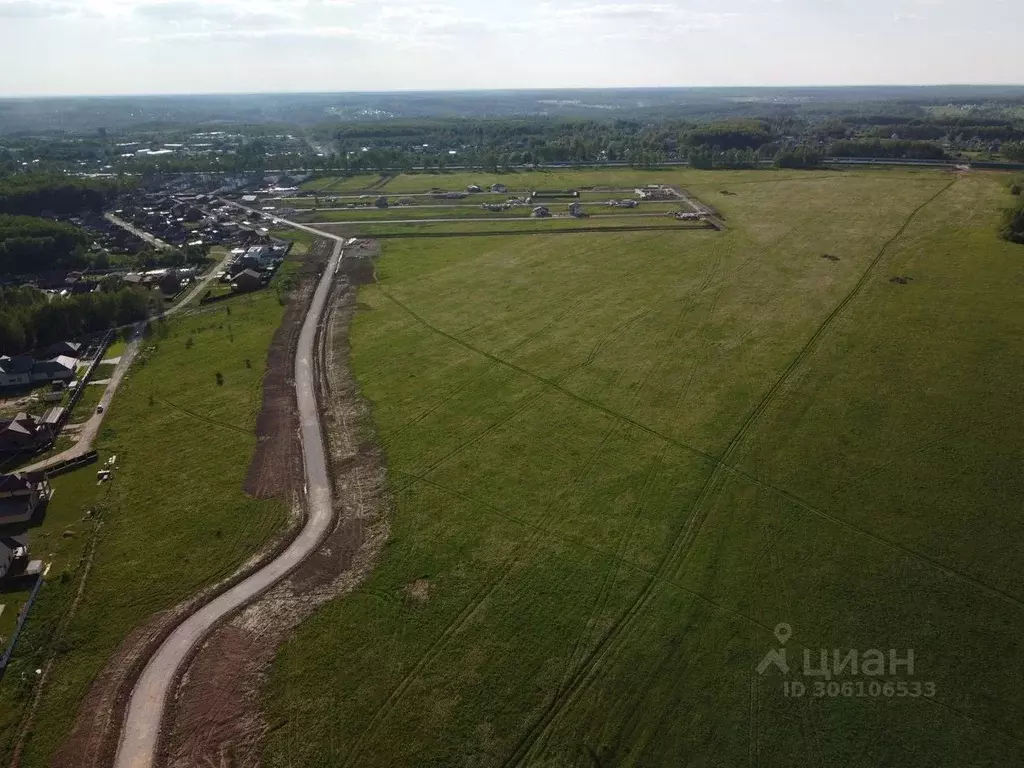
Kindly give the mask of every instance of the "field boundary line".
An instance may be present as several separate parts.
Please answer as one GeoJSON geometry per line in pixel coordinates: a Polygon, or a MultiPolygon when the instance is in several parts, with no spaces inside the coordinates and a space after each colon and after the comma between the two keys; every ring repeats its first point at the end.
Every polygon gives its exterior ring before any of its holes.
{"type": "MultiPolygon", "coordinates": [[[[658,574],[682,555],[682,560],[675,572],[680,573],[708,515],[707,511],[701,514],[701,509],[718,489],[723,475],[730,471],[745,474],[730,467],[727,463],[753,425],[767,409],[798,367],[810,354],[832,323],[862,290],[889,249],[907,229],[920,212],[955,184],[959,177],[955,177],[912,211],[895,234],[885,242],[853,288],[826,317],[737,431],[707,478],[684,526],[659,563],[658,574]]],[[[532,729],[526,734],[505,765],[521,765],[527,758],[536,743],[547,736],[557,719],[589,682],[621,634],[629,629],[634,619],[652,601],[657,581],[651,579],[636,600],[613,624],[574,676],[574,684],[564,691],[561,702],[556,698],[532,729]]],[[[828,516],[800,500],[799,506],[824,516],[828,516]]],[[[775,489],[796,503],[796,497],[780,489],[775,489]]]]}

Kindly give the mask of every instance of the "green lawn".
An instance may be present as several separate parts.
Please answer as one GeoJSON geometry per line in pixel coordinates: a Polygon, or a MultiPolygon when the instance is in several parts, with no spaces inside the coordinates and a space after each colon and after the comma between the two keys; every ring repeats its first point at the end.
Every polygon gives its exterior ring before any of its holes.
{"type": "MultiPolygon", "coordinates": [[[[53,675],[46,689],[22,766],[44,766],[67,732],[92,679],[126,634],[155,612],[173,606],[207,584],[225,577],[280,530],[288,514],[283,502],[251,500],[242,488],[255,443],[254,424],[260,408],[267,349],[284,311],[274,286],[269,290],[230,300],[213,311],[169,320],[144,341],[142,352],[115,398],[99,440],[101,456],[117,454],[119,468],[103,505],[103,520],[95,561],[81,604],[60,644],[53,675]]],[[[24,703],[20,671],[40,662],[49,646],[41,640],[18,657],[18,673],[12,669],[0,685],[0,698],[24,703]]],[[[66,594],[47,583],[33,626],[42,638],[48,637],[66,594]]],[[[79,510],[88,497],[64,492],[58,487],[57,502],[66,499],[79,510]]],[[[5,724],[0,741],[0,755],[7,755],[15,732],[5,724]]],[[[16,722],[16,711],[0,710],[8,724],[16,722]]],[[[83,471],[84,483],[95,478],[95,467],[83,471]]],[[[279,275],[290,275],[294,266],[287,261],[279,275]]],[[[102,387],[89,387],[86,393],[101,392],[102,387]]],[[[68,585],[78,582],[76,569],[68,585]]]]}
{"type": "Polygon", "coordinates": [[[1024,764],[1024,557],[1019,546],[1024,418],[1017,393],[1024,371],[1024,317],[1019,276],[1024,250],[994,236],[1006,188],[998,176],[886,171],[849,174],[679,174],[683,183],[726,215],[728,230],[386,241],[378,286],[363,287],[352,335],[353,363],[386,453],[395,505],[390,542],[369,581],[307,622],[279,656],[263,701],[271,718],[264,765],[309,767],[439,765],[506,766],[1000,766],[1024,764]],[[914,649],[915,674],[838,680],[935,683],[935,697],[785,697],[783,679],[802,681],[800,654],[821,649],[914,649]],[[772,628],[792,624],[789,678],[754,671],[767,652],[780,647],[772,628]],[[408,586],[428,581],[428,599],[412,599],[408,586]]]}

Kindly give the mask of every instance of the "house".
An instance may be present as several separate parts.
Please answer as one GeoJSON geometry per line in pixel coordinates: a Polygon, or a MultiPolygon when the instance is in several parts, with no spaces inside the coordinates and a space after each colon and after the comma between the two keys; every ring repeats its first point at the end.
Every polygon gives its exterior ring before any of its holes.
{"type": "Polygon", "coordinates": [[[29,522],[40,504],[48,501],[52,494],[49,482],[43,473],[16,473],[8,475],[0,475],[0,526],[19,524],[29,522]]]}
{"type": "Polygon", "coordinates": [[[532,216],[535,218],[543,218],[551,216],[550,210],[544,206],[538,206],[532,210],[532,216]]]}
{"type": "Polygon", "coordinates": [[[23,534],[18,536],[8,536],[0,537],[0,580],[13,572],[21,569],[28,561],[28,536],[23,534]]]}
{"type": "Polygon", "coordinates": [[[54,435],[54,429],[38,418],[24,413],[19,413],[12,419],[6,419],[0,420],[0,453],[35,452],[47,446],[52,442],[54,435]]]}
{"type": "Polygon", "coordinates": [[[78,359],[62,355],[52,360],[35,361],[32,371],[32,383],[60,380],[68,381],[74,378],[78,363],[78,359]]]}
{"type": "Polygon", "coordinates": [[[175,296],[182,291],[183,281],[174,270],[170,270],[158,279],[157,285],[162,294],[169,296],[175,296]]]}
{"type": "Polygon", "coordinates": [[[82,347],[82,343],[64,341],[53,344],[46,348],[43,355],[44,359],[54,359],[61,356],[78,357],[82,347]]]}
{"type": "Polygon", "coordinates": [[[568,209],[570,215],[574,217],[579,217],[584,216],[582,206],[580,202],[574,202],[569,204],[568,209]]]}
{"type": "Polygon", "coordinates": [[[273,265],[276,259],[276,255],[273,247],[266,244],[250,247],[245,253],[244,259],[248,265],[258,269],[266,269],[273,265]]]}
{"type": "Polygon", "coordinates": [[[1,356],[0,361],[0,387],[17,387],[30,385],[32,381],[32,370],[35,363],[34,358],[27,356],[1,356]]]}
{"type": "Polygon", "coordinates": [[[467,192],[472,193],[480,193],[482,190],[480,186],[474,184],[467,186],[467,192]]]}
{"type": "Polygon", "coordinates": [[[245,269],[233,278],[234,281],[232,287],[237,293],[246,293],[258,290],[263,287],[263,281],[260,274],[251,269],[245,269]]]}
{"type": "Polygon", "coordinates": [[[500,183],[496,183],[491,186],[490,191],[493,193],[499,193],[503,194],[507,192],[507,186],[500,183]]]}

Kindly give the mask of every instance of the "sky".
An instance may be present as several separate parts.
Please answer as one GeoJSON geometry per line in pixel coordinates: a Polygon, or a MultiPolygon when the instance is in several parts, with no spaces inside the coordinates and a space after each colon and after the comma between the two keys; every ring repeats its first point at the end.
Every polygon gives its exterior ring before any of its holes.
{"type": "Polygon", "coordinates": [[[1024,27],[1024,0],[601,0],[422,0],[0,0],[0,96],[106,94],[355,91],[664,86],[1024,83],[1024,61],[1019,36],[1024,27]]]}

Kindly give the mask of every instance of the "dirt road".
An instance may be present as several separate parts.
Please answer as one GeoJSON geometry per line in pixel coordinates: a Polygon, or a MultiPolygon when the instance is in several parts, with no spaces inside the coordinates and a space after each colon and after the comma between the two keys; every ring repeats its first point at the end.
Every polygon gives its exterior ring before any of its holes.
{"type": "MultiPolygon", "coordinates": [[[[316,375],[314,363],[317,332],[335,273],[342,257],[343,239],[327,235],[335,240],[334,251],[322,276],[303,324],[295,361],[295,382],[306,483],[307,521],[295,540],[281,556],[196,612],[177,627],[148,662],[131,695],[115,762],[115,768],[150,768],[154,764],[167,698],[173,690],[179,671],[197,645],[222,619],[245,605],[282,579],[314,552],[331,527],[333,519],[331,491],[316,395],[316,375]]],[[[296,224],[299,229],[310,229],[296,224]]]]}
{"type": "MultiPolygon", "coordinates": [[[[99,406],[81,428],[79,436],[74,446],[46,460],[21,469],[22,472],[35,472],[44,471],[62,462],[78,458],[90,452],[107,413],[114,395],[137,355],[144,331],[146,323],[138,323],[134,327],[132,336],[107,384],[99,406]]],[[[216,267],[212,269],[196,285],[184,299],[164,313],[163,317],[171,317],[183,311],[208,287],[219,271],[225,268],[230,258],[230,254],[216,267]]]]}

